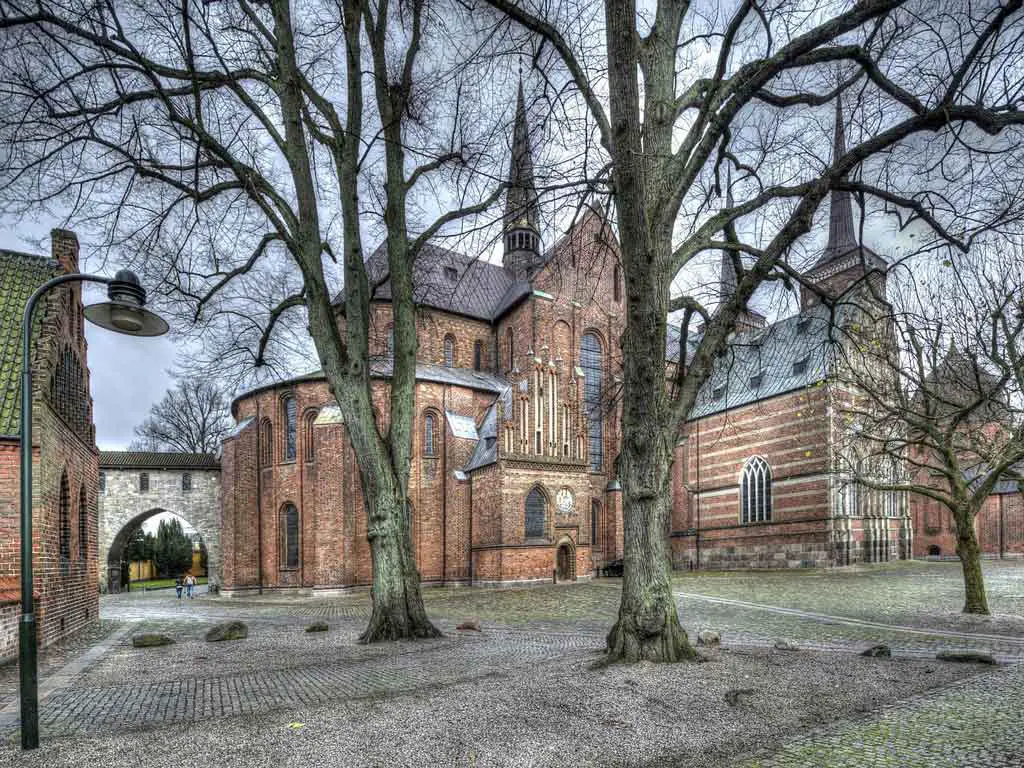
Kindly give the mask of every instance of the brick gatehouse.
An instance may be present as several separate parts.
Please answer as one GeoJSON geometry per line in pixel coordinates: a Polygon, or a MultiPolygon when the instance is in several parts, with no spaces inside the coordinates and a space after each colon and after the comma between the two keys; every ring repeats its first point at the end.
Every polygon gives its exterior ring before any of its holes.
{"type": "MultiPolygon", "coordinates": [[[[622,496],[614,461],[620,441],[621,338],[625,307],[617,241],[600,210],[588,208],[552,247],[542,250],[525,112],[520,95],[514,130],[501,266],[434,246],[424,247],[414,267],[419,339],[413,462],[411,472],[412,538],[424,583],[497,585],[586,579],[622,555],[622,496]]],[[[668,530],[674,567],[782,567],[841,565],[911,557],[914,531],[904,495],[861,490],[842,471],[839,408],[847,393],[835,377],[834,355],[829,353],[828,315],[807,291],[799,314],[771,324],[752,310],[743,315],[728,353],[703,391],[676,449],[673,515],[668,530]]],[[[222,516],[223,588],[226,595],[252,590],[332,590],[369,584],[372,570],[358,470],[344,424],[320,373],[312,373],[258,388],[237,398],[231,407],[237,426],[224,445],[222,460],[222,516]]],[[[850,194],[833,192],[827,247],[806,277],[837,296],[870,282],[885,295],[886,261],[856,242],[850,194]]],[[[387,429],[391,304],[385,252],[379,247],[366,262],[373,286],[370,348],[379,423],[387,429]]],[[[669,328],[668,370],[680,361],[678,329],[669,328]]],[[[723,258],[722,291],[736,287],[730,259],[723,258]]],[[[839,317],[844,324],[863,322],[852,310],[839,317]]],[[[835,142],[842,151],[842,119],[838,119],[835,142]]]]}
{"type": "MultiPolygon", "coordinates": [[[[54,290],[37,306],[32,340],[33,392],[33,512],[34,592],[40,645],[49,645],[98,617],[97,554],[97,461],[80,284],[74,283],[54,290]]],[[[52,230],[52,258],[0,250],[0,661],[16,654],[20,605],[19,425],[22,315],[28,298],[43,282],[61,273],[78,271],[79,242],[72,232],[52,230]]]]}

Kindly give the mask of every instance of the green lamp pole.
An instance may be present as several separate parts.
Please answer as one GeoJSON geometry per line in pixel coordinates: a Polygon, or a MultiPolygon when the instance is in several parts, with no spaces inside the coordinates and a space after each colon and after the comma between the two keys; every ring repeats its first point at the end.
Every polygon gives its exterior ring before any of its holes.
{"type": "Polygon", "coordinates": [[[112,278],[75,273],[57,276],[42,284],[29,299],[23,315],[22,338],[22,371],[20,421],[20,461],[21,615],[19,626],[19,657],[21,744],[23,750],[38,748],[39,742],[37,651],[37,629],[34,610],[32,555],[32,375],[30,353],[32,318],[36,304],[48,291],[62,284],[74,282],[94,282],[108,285],[109,302],[85,307],[85,318],[98,326],[120,333],[136,336],[158,336],[167,332],[169,326],[163,319],[144,308],[146,295],[136,276],[131,271],[121,270],[112,278]]]}

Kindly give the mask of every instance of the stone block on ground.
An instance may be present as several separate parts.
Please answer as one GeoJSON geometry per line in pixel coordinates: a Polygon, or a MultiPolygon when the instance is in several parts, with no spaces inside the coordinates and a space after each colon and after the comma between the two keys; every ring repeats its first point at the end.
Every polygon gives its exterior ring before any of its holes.
{"type": "Polygon", "coordinates": [[[990,654],[982,652],[966,651],[943,651],[936,654],[936,659],[944,661],[963,663],[976,663],[992,665],[998,664],[995,658],[990,654]]]}
{"type": "Polygon", "coordinates": [[[740,688],[726,691],[724,698],[728,705],[734,707],[742,703],[744,699],[754,693],[754,688],[740,688]]]}
{"type": "Polygon", "coordinates": [[[204,639],[208,642],[216,642],[221,641],[243,639],[248,636],[248,626],[243,622],[237,620],[224,623],[216,624],[207,631],[204,639]]]}
{"type": "Polygon", "coordinates": [[[480,620],[472,619],[458,625],[456,629],[463,631],[471,631],[480,632],[481,630],[480,620]]]}
{"type": "Polygon", "coordinates": [[[304,630],[308,633],[319,632],[324,632],[328,631],[329,627],[327,623],[322,621],[317,621],[307,626],[304,630]]]}
{"type": "Polygon", "coordinates": [[[799,646],[792,642],[784,639],[780,639],[775,642],[774,647],[775,650],[786,651],[797,651],[801,650],[799,646]]]}
{"type": "Polygon", "coordinates": [[[721,640],[719,632],[708,630],[699,632],[697,642],[698,646],[712,647],[716,647],[720,646],[721,640]]]}
{"type": "Polygon", "coordinates": [[[137,648],[156,647],[167,645],[175,643],[175,640],[169,636],[161,633],[143,633],[132,636],[132,645],[137,648]]]}
{"type": "Polygon", "coordinates": [[[863,651],[860,655],[867,657],[887,658],[891,657],[891,650],[889,646],[885,644],[877,644],[863,651]]]}

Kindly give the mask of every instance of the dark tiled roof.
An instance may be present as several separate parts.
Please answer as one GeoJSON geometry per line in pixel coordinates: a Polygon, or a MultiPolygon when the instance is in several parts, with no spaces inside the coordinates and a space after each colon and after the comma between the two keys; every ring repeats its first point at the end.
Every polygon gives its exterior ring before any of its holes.
{"type": "Polygon", "coordinates": [[[828,308],[818,305],[800,314],[783,319],[763,329],[738,334],[731,340],[726,352],[716,363],[714,371],[699,392],[690,419],[700,418],[762,400],[817,383],[828,377],[833,351],[830,330],[833,323],[843,323],[842,317],[830,319],[828,308]]]}
{"type": "MultiPolygon", "coordinates": [[[[1002,474],[993,487],[992,495],[1024,493],[1024,461],[1014,465],[1002,474]]],[[[973,485],[977,478],[989,471],[985,466],[977,466],[964,471],[964,479],[973,485]]]]}
{"type": "MultiPolygon", "coordinates": [[[[496,375],[464,368],[455,368],[419,363],[416,368],[416,380],[457,385],[488,392],[501,393],[509,388],[508,381],[496,375]]],[[[252,396],[260,392],[306,381],[321,381],[325,378],[322,371],[315,371],[291,378],[259,386],[236,396],[232,402],[232,411],[237,402],[244,398],[252,396]]],[[[392,373],[392,359],[384,357],[373,357],[371,361],[371,375],[380,378],[389,378],[392,373]]]]}
{"type": "MultiPolygon", "coordinates": [[[[22,316],[27,302],[31,295],[41,284],[61,271],[57,262],[48,258],[0,249],[0,435],[17,435],[19,428],[21,357],[21,334],[22,316]]],[[[37,306],[34,318],[33,342],[35,342],[45,307],[37,306]]]]}
{"type": "MultiPolygon", "coordinates": [[[[420,252],[414,266],[414,299],[417,304],[492,322],[530,292],[530,284],[525,281],[518,281],[502,266],[427,243],[420,252]]],[[[366,266],[370,285],[379,283],[372,296],[372,300],[388,300],[392,298],[386,249],[383,243],[367,259],[366,266]]],[[[335,300],[337,304],[345,299],[343,291],[335,300]]]]}
{"type": "Polygon", "coordinates": [[[169,452],[129,451],[101,451],[99,455],[99,467],[103,469],[220,469],[219,459],[214,454],[169,452]]]}
{"type": "MultiPolygon", "coordinates": [[[[478,430],[479,438],[473,455],[462,471],[467,472],[493,464],[497,461],[497,438],[498,434],[497,423],[497,400],[489,407],[478,430]]],[[[503,400],[507,398],[511,406],[511,389],[507,388],[508,397],[502,396],[503,400]]]]}

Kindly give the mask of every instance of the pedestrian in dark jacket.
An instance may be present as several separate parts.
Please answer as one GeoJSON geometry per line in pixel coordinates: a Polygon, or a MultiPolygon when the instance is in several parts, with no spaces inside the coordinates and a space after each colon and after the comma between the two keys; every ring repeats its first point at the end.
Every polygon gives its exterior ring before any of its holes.
{"type": "Polygon", "coordinates": [[[183,581],[180,575],[176,577],[175,583],[175,587],[177,598],[180,600],[182,596],[183,586],[183,581]]]}

